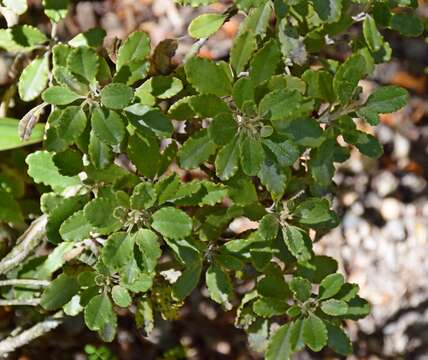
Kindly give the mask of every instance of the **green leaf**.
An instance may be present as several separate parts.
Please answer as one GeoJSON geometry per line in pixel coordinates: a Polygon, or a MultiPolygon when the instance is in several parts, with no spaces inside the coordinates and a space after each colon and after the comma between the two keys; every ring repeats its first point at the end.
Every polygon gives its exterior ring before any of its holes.
{"type": "Polygon", "coordinates": [[[271,195],[274,200],[281,199],[284,194],[287,184],[287,176],[270,154],[266,154],[266,156],[261,166],[260,170],[257,174],[261,182],[271,194],[271,195]]]}
{"type": "Polygon", "coordinates": [[[322,302],[321,306],[321,310],[326,314],[332,316],[342,316],[347,314],[348,310],[348,306],[346,302],[341,300],[331,299],[330,299],[323,302],[322,302]]]}
{"type": "Polygon", "coordinates": [[[333,81],[333,87],[338,98],[342,104],[349,102],[357,89],[358,83],[366,74],[366,62],[363,56],[359,54],[354,54],[346,60],[346,62],[340,65],[337,71],[333,81]]]}
{"type": "Polygon", "coordinates": [[[49,58],[46,56],[39,56],[30,63],[24,70],[20,76],[18,86],[19,94],[22,100],[28,102],[33,100],[38,97],[47,85],[49,73],[49,58]]]}
{"type": "Polygon", "coordinates": [[[94,166],[99,169],[105,169],[109,165],[110,165],[113,159],[113,153],[111,148],[105,143],[99,139],[94,130],[90,131],[90,136],[88,149],[88,153],[91,161],[94,166]]]}
{"type": "Polygon", "coordinates": [[[158,237],[153,231],[146,229],[140,229],[133,235],[134,241],[140,250],[142,254],[142,261],[145,272],[150,273],[154,273],[158,260],[162,254],[160,246],[158,237]]]}
{"type": "Polygon", "coordinates": [[[73,242],[64,242],[60,244],[52,251],[41,265],[41,266],[37,268],[36,272],[34,275],[35,278],[40,279],[50,279],[51,276],[67,262],[67,257],[73,249],[75,245],[73,242]]]}
{"type": "Polygon", "coordinates": [[[297,206],[293,213],[293,216],[300,224],[310,226],[315,228],[318,227],[322,227],[323,224],[330,223],[337,224],[337,218],[334,212],[330,210],[330,202],[326,199],[315,198],[311,198],[304,201],[297,206]]]}
{"type": "Polygon", "coordinates": [[[269,268],[269,273],[261,279],[257,281],[256,289],[259,295],[266,297],[270,297],[282,299],[282,300],[290,297],[290,292],[287,284],[284,279],[283,272],[277,267],[273,267],[271,264],[269,268]]]}
{"type": "Polygon", "coordinates": [[[108,108],[113,109],[123,109],[129,105],[134,97],[134,93],[132,88],[124,84],[116,83],[112,83],[103,88],[101,92],[101,100],[102,104],[108,108]]]}
{"type": "Polygon", "coordinates": [[[103,42],[107,32],[103,29],[98,27],[95,27],[77,35],[67,43],[74,47],[85,47],[83,46],[97,48],[103,45],[103,42]]]}
{"type": "Polygon", "coordinates": [[[228,105],[220,97],[213,95],[196,95],[198,96],[193,96],[188,99],[191,108],[194,112],[196,116],[200,117],[201,119],[206,118],[213,118],[221,113],[225,113],[230,112],[228,105]]]}
{"type": "Polygon", "coordinates": [[[227,144],[219,151],[215,161],[216,174],[221,180],[225,181],[230,179],[235,175],[239,168],[239,161],[240,157],[239,146],[239,138],[235,137],[232,141],[227,144]]]}
{"type": "Polygon", "coordinates": [[[225,21],[227,16],[220,14],[210,13],[208,14],[203,14],[199,16],[192,20],[188,28],[188,32],[190,36],[196,39],[205,38],[210,36],[219,30],[225,21]]]}
{"type": "Polygon", "coordinates": [[[14,53],[22,51],[23,52],[27,52],[32,51],[32,48],[27,48],[20,45],[15,41],[14,42],[14,37],[12,33],[12,29],[8,28],[9,29],[0,29],[0,48],[10,52],[14,52],[14,53]]]}
{"type": "Polygon", "coordinates": [[[0,140],[0,151],[8,150],[22,147],[40,142],[43,140],[44,130],[44,124],[36,124],[32,130],[31,134],[28,140],[23,141],[20,139],[18,130],[20,121],[16,119],[8,118],[0,118],[0,131],[1,135],[0,140]]]}
{"type": "Polygon", "coordinates": [[[268,115],[272,121],[285,120],[309,115],[313,111],[314,104],[313,100],[303,98],[301,94],[296,90],[290,91],[286,89],[279,89],[269,93],[262,99],[259,105],[259,113],[262,115],[268,115]]]}
{"type": "Polygon", "coordinates": [[[99,65],[99,59],[97,53],[93,49],[86,47],[80,47],[73,50],[68,57],[67,62],[67,68],[75,74],[80,76],[84,79],[91,83],[95,82],[98,71],[99,65]]]}
{"type": "Polygon", "coordinates": [[[128,145],[128,154],[129,158],[136,167],[140,173],[149,178],[155,177],[159,169],[161,158],[159,141],[153,132],[146,128],[143,133],[142,129],[141,129],[129,138],[128,145]]]}
{"type": "Polygon", "coordinates": [[[227,74],[221,66],[210,60],[194,57],[185,62],[185,70],[190,83],[202,94],[211,94],[219,96],[223,96],[230,95],[232,91],[232,87],[231,82],[227,74]]]}
{"type": "Polygon", "coordinates": [[[90,237],[90,234],[94,227],[88,222],[86,218],[83,210],[76,212],[65,221],[62,224],[59,230],[61,237],[66,241],[81,241],[86,239],[90,237]]]}
{"type": "Polygon", "coordinates": [[[240,34],[235,40],[232,48],[230,54],[230,63],[236,74],[237,75],[244,71],[254,52],[257,44],[255,35],[253,31],[245,31],[240,34]]]}
{"type": "Polygon", "coordinates": [[[220,145],[225,145],[231,141],[232,141],[236,134],[238,129],[237,123],[231,113],[222,113],[214,117],[213,121],[210,124],[208,128],[208,133],[209,137],[215,144],[220,145]]]}
{"type": "Polygon", "coordinates": [[[326,325],[324,323],[320,318],[315,315],[310,315],[309,317],[303,320],[303,327],[302,331],[303,339],[305,343],[311,350],[315,352],[319,352],[327,343],[328,338],[326,325]]]}
{"type": "Polygon", "coordinates": [[[65,314],[69,316],[76,316],[82,312],[83,308],[80,303],[81,297],[80,299],[80,295],[74,295],[70,301],[68,303],[64,305],[63,309],[65,314]]]}
{"type": "Polygon", "coordinates": [[[184,300],[187,296],[191,294],[194,289],[195,289],[199,282],[202,270],[202,263],[199,259],[186,266],[186,269],[182,273],[178,280],[173,284],[172,289],[173,294],[174,298],[180,301],[184,300]]]}
{"type": "Polygon", "coordinates": [[[264,318],[268,318],[285,314],[288,307],[287,303],[283,299],[271,298],[264,297],[260,298],[253,303],[253,309],[256,314],[264,318]]]}
{"type": "Polygon", "coordinates": [[[216,144],[210,139],[208,135],[207,130],[203,130],[190,137],[183,145],[178,152],[178,156],[180,161],[180,167],[187,169],[191,169],[196,168],[202,163],[208,160],[210,156],[214,154],[217,148],[216,144]]]}
{"type": "Polygon", "coordinates": [[[279,120],[273,121],[272,123],[277,131],[281,134],[285,135],[299,145],[307,147],[318,147],[324,142],[323,132],[318,122],[312,118],[295,118],[297,119],[283,121],[279,120]]]}
{"type": "Polygon", "coordinates": [[[348,313],[347,311],[346,317],[351,319],[356,320],[366,317],[370,312],[370,305],[366,300],[361,298],[358,296],[356,296],[348,302],[348,313]]]}
{"type": "Polygon", "coordinates": [[[312,255],[312,251],[308,244],[310,244],[310,240],[306,233],[301,229],[297,227],[293,226],[288,226],[282,230],[285,243],[288,249],[291,253],[299,262],[303,263],[311,259],[312,255]]]}
{"type": "Polygon", "coordinates": [[[18,25],[14,26],[11,30],[12,41],[22,48],[23,51],[30,51],[36,47],[45,43],[49,40],[44,33],[37,28],[27,24],[22,25],[18,25]]]}
{"type": "Polygon", "coordinates": [[[130,199],[131,208],[133,209],[140,210],[147,209],[153,206],[157,198],[157,194],[155,189],[152,184],[147,182],[143,182],[134,187],[133,193],[130,199]]]}
{"type": "Polygon", "coordinates": [[[271,2],[267,1],[265,2],[260,2],[260,6],[255,7],[250,9],[248,15],[245,19],[241,24],[240,33],[248,30],[252,30],[256,34],[263,38],[266,33],[272,13],[272,6],[271,2]]]}
{"type": "Polygon", "coordinates": [[[53,62],[53,66],[54,68],[59,67],[57,66],[67,67],[67,60],[70,54],[73,50],[73,48],[72,47],[62,43],[60,43],[53,46],[52,50],[53,62]]]}
{"type": "Polygon", "coordinates": [[[365,132],[356,131],[357,136],[356,141],[349,142],[356,146],[361,153],[372,158],[376,159],[380,158],[383,154],[383,147],[379,142],[373,135],[364,133],[365,132]]]}
{"type": "Polygon", "coordinates": [[[147,127],[151,129],[159,138],[169,138],[174,130],[170,119],[162,112],[158,108],[153,108],[139,104],[135,104],[125,109],[128,113],[128,119],[138,130],[142,127],[147,127]]]}
{"type": "Polygon", "coordinates": [[[322,300],[330,298],[334,296],[339,292],[342,287],[344,283],[344,278],[342,274],[337,273],[326,276],[323,280],[320,285],[319,293],[318,297],[321,301],[322,300]]]}
{"type": "Polygon", "coordinates": [[[263,139],[263,145],[269,149],[273,154],[279,164],[283,167],[291,166],[298,160],[300,153],[299,149],[296,144],[289,140],[281,141],[275,141],[271,139],[263,139]]]}
{"type": "Polygon", "coordinates": [[[251,178],[244,176],[238,174],[226,183],[229,188],[229,196],[232,201],[237,205],[244,206],[251,204],[258,201],[257,192],[256,187],[255,187],[251,178]]]}
{"type": "Polygon", "coordinates": [[[281,360],[290,359],[293,352],[290,341],[291,332],[290,331],[290,324],[285,324],[278,329],[271,337],[269,342],[265,356],[266,360],[281,360]]]}
{"type": "Polygon", "coordinates": [[[53,161],[53,154],[46,151],[38,151],[31,154],[26,158],[26,162],[29,166],[28,173],[34,180],[37,183],[43,183],[44,185],[51,186],[55,191],[59,192],[63,190],[68,187],[78,185],[80,184],[80,179],[76,176],[72,177],[66,176],[61,175],[58,170],[53,161]]]}
{"type": "Polygon", "coordinates": [[[171,207],[165,207],[155,212],[152,216],[152,227],[157,231],[164,236],[168,238],[175,239],[185,238],[191,234],[193,225],[192,220],[186,213],[181,210],[171,207]]]}
{"type": "Polygon", "coordinates": [[[424,30],[424,26],[417,16],[411,13],[406,13],[397,13],[392,15],[390,23],[391,28],[401,33],[402,35],[410,37],[416,37],[422,34],[424,30]]]}
{"type": "Polygon", "coordinates": [[[103,142],[109,145],[116,145],[121,143],[125,136],[125,126],[120,116],[114,111],[108,110],[104,110],[98,107],[97,107],[92,111],[92,115],[91,122],[92,128],[98,138],[103,142]]]}
{"type": "Polygon", "coordinates": [[[235,102],[237,107],[242,111],[246,112],[246,107],[249,104],[256,106],[255,101],[255,91],[254,84],[250,78],[246,77],[242,77],[236,81],[233,87],[233,98],[235,102]]]}
{"type": "Polygon", "coordinates": [[[89,92],[89,87],[85,84],[77,80],[76,76],[71,73],[66,67],[57,65],[59,66],[55,66],[53,74],[57,82],[61,85],[68,87],[71,91],[76,93],[80,95],[87,96],[89,92]]]}
{"type": "Polygon", "coordinates": [[[160,75],[149,78],[146,82],[136,89],[135,96],[140,99],[141,103],[152,107],[156,103],[154,98],[163,99],[168,99],[173,97],[179,93],[183,89],[183,85],[181,80],[171,76],[160,75]]]}
{"type": "Polygon", "coordinates": [[[314,8],[321,20],[328,23],[332,23],[337,21],[340,19],[343,5],[341,0],[312,0],[314,8]]]}
{"type": "Polygon", "coordinates": [[[69,4],[69,0],[43,0],[43,5],[45,14],[53,21],[58,22],[63,19],[67,16],[69,4]]]}
{"type": "Polygon", "coordinates": [[[328,332],[328,346],[337,353],[341,355],[346,356],[352,354],[352,344],[350,340],[346,334],[341,328],[330,323],[326,323],[328,332]]]}
{"type": "Polygon", "coordinates": [[[370,15],[366,15],[366,16],[363,23],[363,32],[365,40],[370,50],[374,51],[378,51],[382,48],[384,41],[383,43],[383,38],[378,29],[377,28],[375,20],[370,15]]]}
{"type": "Polygon", "coordinates": [[[101,251],[101,257],[105,265],[110,269],[114,271],[120,271],[124,266],[130,262],[133,257],[134,242],[134,238],[125,232],[118,232],[113,234],[108,238],[103,247],[101,251]]]}
{"type": "Polygon", "coordinates": [[[79,286],[76,278],[70,276],[65,274],[61,274],[54,280],[51,283],[45,290],[42,295],[41,300],[41,305],[44,309],[49,310],[57,310],[70,301],[73,296],[78,292],[79,286]]]}
{"type": "Polygon", "coordinates": [[[357,114],[366,120],[372,125],[377,125],[379,121],[378,116],[379,113],[389,113],[394,112],[400,109],[406,105],[408,101],[409,96],[407,91],[401,87],[395,86],[386,86],[380,88],[370,95],[364,107],[357,110],[357,114]]]}
{"type": "Polygon", "coordinates": [[[123,308],[125,308],[129,307],[132,303],[132,299],[127,289],[119,285],[115,285],[112,289],[111,295],[113,300],[115,304],[123,308]]]}
{"type": "Polygon", "coordinates": [[[263,163],[265,156],[264,150],[259,140],[250,135],[248,135],[241,138],[240,145],[240,151],[241,167],[244,173],[249,176],[255,176],[259,171],[263,163]]]}
{"type": "Polygon", "coordinates": [[[208,269],[206,273],[206,283],[208,290],[209,295],[211,299],[220,304],[224,307],[227,311],[232,309],[231,298],[233,290],[228,274],[221,269],[218,265],[212,264],[208,269]]]}
{"type": "Polygon", "coordinates": [[[116,314],[112,311],[109,321],[105,323],[101,329],[97,331],[97,333],[101,340],[105,342],[113,342],[116,336],[117,328],[117,318],[116,314]]]}
{"type": "Polygon", "coordinates": [[[42,95],[42,99],[46,102],[53,105],[66,105],[70,104],[79,99],[83,99],[84,97],[74,92],[67,87],[63,86],[52,86],[45,90],[42,95]]]}
{"type": "Polygon", "coordinates": [[[138,31],[131,34],[119,49],[117,57],[116,66],[117,70],[121,69],[124,65],[137,61],[142,61],[146,59],[150,53],[150,37],[144,32],[138,31]]]}
{"type": "Polygon", "coordinates": [[[55,124],[56,126],[58,135],[64,140],[69,143],[75,142],[84,131],[86,127],[87,120],[85,112],[81,108],[77,106],[70,106],[65,109],[55,124]]]}
{"type": "Polygon", "coordinates": [[[93,297],[89,302],[85,308],[84,315],[85,322],[88,328],[93,331],[99,330],[104,327],[104,325],[110,321],[115,317],[112,304],[108,296],[104,294],[100,294],[93,297]]]}
{"type": "Polygon", "coordinates": [[[269,80],[271,76],[275,73],[277,67],[281,59],[281,53],[279,44],[276,39],[270,39],[264,46],[264,47],[257,51],[253,57],[250,64],[250,78],[254,83],[255,86],[265,81],[269,80]]]}
{"type": "Polygon", "coordinates": [[[337,272],[338,267],[337,263],[334,259],[327,256],[315,256],[305,264],[299,265],[297,270],[296,275],[306,278],[313,283],[319,284],[327,275],[337,272]]]}
{"type": "Polygon", "coordinates": [[[308,69],[303,73],[302,78],[307,84],[307,95],[313,98],[329,101],[327,102],[334,102],[335,96],[333,89],[333,76],[328,72],[324,70],[320,70],[308,69]]]}
{"type": "Polygon", "coordinates": [[[295,298],[301,302],[303,303],[304,302],[308,300],[311,296],[312,292],[312,288],[311,283],[307,280],[303,278],[299,277],[293,277],[289,284],[290,289],[293,293],[295,298]]]}
{"type": "Polygon", "coordinates": [[[258,233],[266,240],[269,241],[274,240],[277,236],[279,228],[279,224],[278,219],[274,214],[265,214],[267,215],[263,216],[259,223],[258,233]]]}
{"type": "Polygon", "coordinates": [[[60,228],[63,222],[77,211],[83,208],[88,199],[87,196],[82,195],[78,196],[75,196],[63,199],[50,213],[48,217],[48,222],[46,227],[47,235],[48,240],[52,243],[56,244],[60,243],[62,239],[59,233],[60,228]]]}
{"type": "Polygon", "coordinates": [[[113,199],[109,198],[98,197],[94,199],[87,204],[84,209],[85,216],[89,223],[99,232],[108,234],[116,230],[120,229],[121,225],[117,218],[114,217],[114,211],[117,205],[113,199]]]}
{"type": "Polygon", "coordinates": [[[128,262],[124,268],[120,272],[121,285],[125,287],[132,292],[135,293],[145,292],[152,287],[153,283],[153,275],[149,274],[143,273],[139,267],[135,259],[133,257],[132,261],[128,262]]]}

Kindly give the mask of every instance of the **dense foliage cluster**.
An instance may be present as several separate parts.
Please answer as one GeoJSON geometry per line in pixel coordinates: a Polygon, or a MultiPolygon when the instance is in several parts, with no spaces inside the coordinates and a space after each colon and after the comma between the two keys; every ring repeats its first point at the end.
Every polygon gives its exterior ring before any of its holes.
{"type": "MultiPolygon", "coordinates": [[[[235,309],[237,327],[246,330],[252,347],[270,359],[285,359],[306,346],[316,352],[327,346],[343,356],[352,352],[351,343],[343,329],[345,319],[358,319],[369,314],[369,304],[358,296],[358,285],[345,282],[333,258],[314,254],[311,244],[340,222],[330,205],[336,163],[346,161],[352,146],[368,157],[379,157],[383,152],[375,137],[358,129],[358,119],[376,126],[379,114],[397,111],[407,103],[407,91],[394,86],[381,87],[364,100],[358,82],[374,72],[375,65],[390,60],[391,50],[379,29],[396,30],[406,36],[418,36],[424,29],[413,13],[417,1],[407,0],[370,1],[366,0],[238,0],[225,12],[199,15],[189,26],[189,35],[198,40],[183,63],[177,66],[171,61],[179,42],[168,38],[152,49],[148,35],[138,30],[122,41],[104,42],[105,32],[96,27],[64,43],[57,39],[56,24],[67,15],[68,0],[44,0],[44,11],[53,24],[50,37],[31,25],[16,25],[0,30],[0,47],[32,59],[19,78],[19,97],[25,102],[42,99],[19,123],[19,133],[26,144],[43,136],[43,148],[27,156],[28,174],[42,188],[40,207],[47,220],[45,232],[50,252],[46,257],[32,257],[6,273],[8,279],[50,280],[47,288],[11,287],[2,292],[3,299],[34,300],[41,314],[59,312],[71,317],[83,313],[86,325],[106,341],[114,340],[117,326],[116,308],[126,308],[135,313],[136,325],[149,334],[158,315],[170,321],[180,316],[180,308],[196,287],[205,286],[211,299],[228,311],[235,309]],[[197,56],[200,45],[237,13],[245,15],[227,61],[215,61],[197,56]],[[229,229],[231,221],[244,216],[258,223],[258,228],[237,235],[229,229]],[[334,58],[335,48],[347,54],[345,60],[334,58]],[[46,124],[34,124],[47,118],[46,124]],[[244,295],[238,288],[249,289],[244,295]]],[[[0,221],[19,224],[26,220],[17,200],[23,195],[11,176],[2,172],[0,195],[0,221]]],[[[3,0],[2,13],[19,15],[27,11],[25,0],[3,0]]],[[[14,121],[4,121],[3,149],[14,147],[14,121]]],[[[181,0],[181,5],[198,6],[213,2],[208,0],[181,0]]]]}

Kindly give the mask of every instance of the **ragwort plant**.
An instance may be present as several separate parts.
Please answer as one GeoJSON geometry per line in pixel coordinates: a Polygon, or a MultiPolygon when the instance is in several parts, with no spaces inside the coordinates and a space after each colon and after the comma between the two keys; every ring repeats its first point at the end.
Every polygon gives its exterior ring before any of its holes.
{"type": "MultiPolygon", "coordinates": [[[[408,92],[396,86],[379,87],[365,100],[358,82],[372,74],[377,64],[391,60],[391,48],[378,29],[396,30],[406,36],[419,36],[424,29],[413,12],[418,2],[410,0],[371,1],[367,0],[237,0],[223,13],[208,13],[196,17],[187,29],[195,43],[181,65],[171,62],[179,42],[168,38],[152,49],[148,35],[138,30],[122,41],[104,42],[105,31],[96,27],[65,42],[57,40],[56,25],[67,15],[68,1],[43,0],[44,10],[52,25],[50,37],[31,25],[12,24],[27,8],[26,0],[3,1],[2,12],[8,14],[11,27],[0,31],[0,47],[31,60],[19,77],[18,88],[21,100],[38,104],[19,122],[19,132],[26,145],[35,134],[43,138],[43,148],[27,156],[28,174],[44,190],[39,203],[43,213],[20,238],[15,248],[0,261],[0,273],[5,275],[2,305],[31,305],[45,319],[28,330],[21,340],[14,335],[0,343],[0,351],[6,353],[59,325],[62,318],[83,313],[86,326],[106,341],[114,340],[117,327],[116,308],[126,308],[135,314],[136,326],[150,334],[158,315],[170,321],[180,317],[180,309],[197,286],[206,286],[210,298],[226,311],[236,311],[235,325],[248,333],[250,345],[270,360],[287,358],[306,347],[317,353],[327,346],[340,355],[352,353],[351,343],[343,328],[345,320],[357,320],[369,314],[369,304],[358,295],[358,285],[346,282],[334,259],[313,253],[312,243],[340,223],[330,204],[336,163],[345,162],[352,146],[368,157],[377,158],[383,151],[375,137],[358,129],[357,119],[376,126],[379,114],[397,111],[406,104],[408,92]],[[223,24],[238,13],[244,16],[227,61],[215,61],[197,56],[200,48],[223,24]],[[229,230],[229,224],[240,216],[258,222],[258,228],[238,235],[229,230]],[[36,256],[33,251],[47,240],[50,252],[47,257],[36,256]],[[238,296],[235,288],[245,283],[250,290],[238,296]],[[197,169],[196,179],[189,181],[183,174],[197,169]],[[345,60],[335,58],[339,50],[347,55],[345,60]],[[34,125],[48,115],[45,125],[34,125]]],[[[19,208],[3,206],[3,222],[20,222],[19,208]]],[[[213,2],[208,0],[182,0],[180,5],[201,6],[213,2]]],[[[13,195],[2,189],[11,205],[13,195]]]]}

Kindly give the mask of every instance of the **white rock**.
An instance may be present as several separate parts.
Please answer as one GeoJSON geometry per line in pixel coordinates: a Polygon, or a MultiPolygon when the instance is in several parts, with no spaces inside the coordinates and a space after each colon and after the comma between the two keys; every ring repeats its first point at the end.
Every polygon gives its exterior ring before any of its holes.
{"type": "Polygon", "coordinates": [[[393,198],[387,198],[382,201],[380,211],[384,219],[388,221],[389,220],[393,220],[399,218],[402,212],[403,205],[397,199],[393,198]]]}

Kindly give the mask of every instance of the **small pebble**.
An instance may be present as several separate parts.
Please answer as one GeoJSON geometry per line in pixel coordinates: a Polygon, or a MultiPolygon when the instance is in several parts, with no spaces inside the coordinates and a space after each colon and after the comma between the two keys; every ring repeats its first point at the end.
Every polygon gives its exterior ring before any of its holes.
{"type": "Polygon", "coordinates": [[[402,212],[402,205],[397,199],[393,198],[387,198],[382,201],[380,211],[383,217],[386,221],[395,219],[399,218],[402,212]]]}

